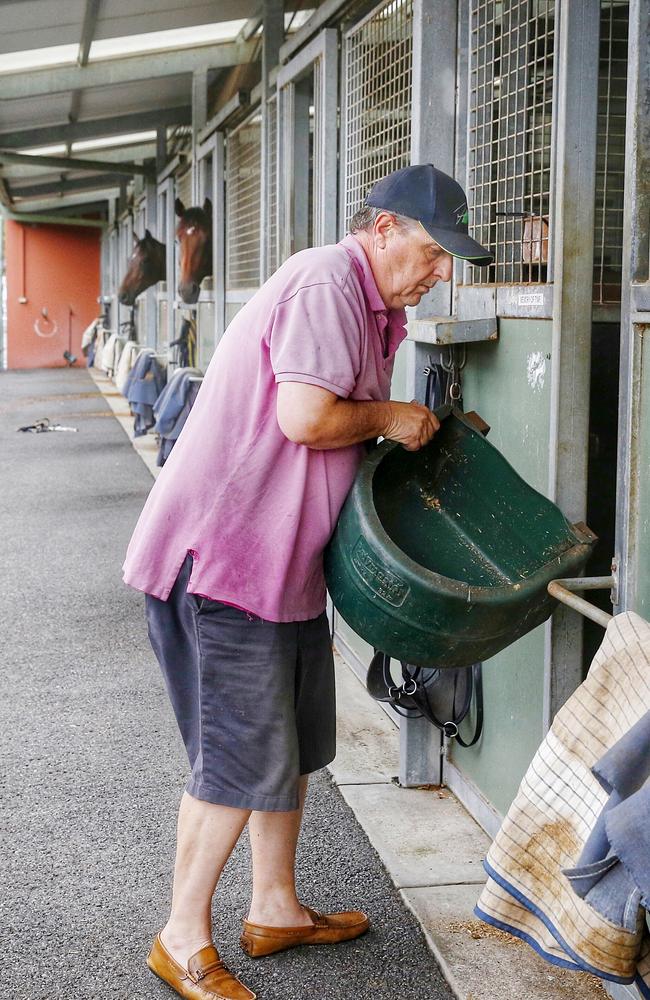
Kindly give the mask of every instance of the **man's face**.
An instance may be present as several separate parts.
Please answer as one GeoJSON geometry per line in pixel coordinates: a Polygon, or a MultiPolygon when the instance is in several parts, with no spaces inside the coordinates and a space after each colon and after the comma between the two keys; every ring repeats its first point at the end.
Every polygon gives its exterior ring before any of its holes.
{"type": "Polygon", "coordinates": [[[449,281],[452,275],[453,257],[439,246],[421,225],[405,228],[397,224],[394,219],[395,224],[385,227],[379,232],[380,266],[381,274],[378,286],[385,304],[390,308],[400,308],[417,305],[423,296],[439,281],[449,281]]]}

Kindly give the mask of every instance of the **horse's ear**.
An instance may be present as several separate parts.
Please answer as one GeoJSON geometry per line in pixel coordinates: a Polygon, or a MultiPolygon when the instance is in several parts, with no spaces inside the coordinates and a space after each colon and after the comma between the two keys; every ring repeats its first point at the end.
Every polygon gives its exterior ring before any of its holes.
{"type": "Polygon", "coordinates": [[[185,207],[180,199],[181,198],[176,198],[175,203],[175,212],[177,216],[182,217],[185,213],[185,207]]]}
{"type": "Polygon", "coordinates": [[[144,239],[150,240],[153,239],[152,235],[149,230],[149,228],[145,229],[144,239]]]}
{"type": "Polygon", "coordinates": [[[140,241],[138,236],[137,233],[136,234],[134,230],[133,235],[133,239],[134,245],[138,245],[140,241]]]}
{"type": "Polygon", "coordinates": [[[207,196],[204,201],[203,210],[211,219],[212,215],[212,202],[207,196]]]}

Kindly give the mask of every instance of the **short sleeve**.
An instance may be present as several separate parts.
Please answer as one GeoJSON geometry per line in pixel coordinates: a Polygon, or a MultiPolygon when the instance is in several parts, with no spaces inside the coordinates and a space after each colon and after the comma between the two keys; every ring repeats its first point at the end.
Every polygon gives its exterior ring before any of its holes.
{"type": "Polygon", "coordinates": [[[342,397],[349,396],[356,384],[360,372],[365,323],[361,309],[350,293],[333,282],[324,282],[303,287],[276,307],[270,335],[270,359],[276,382],[291,381],[318,385],[342,397]]]}

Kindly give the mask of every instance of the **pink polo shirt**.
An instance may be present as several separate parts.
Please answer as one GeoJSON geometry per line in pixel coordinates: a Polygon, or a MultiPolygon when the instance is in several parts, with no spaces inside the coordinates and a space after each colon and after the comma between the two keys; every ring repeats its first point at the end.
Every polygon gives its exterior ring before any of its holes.
{"type": "Polygon", "coordinates": [[[179,438],[150,493],[129,544],[124,567],[125,583],[166,601],[188,551],[193,554],[193,569],[187,591],[240,606],[265,619],[278,622],[307,620],[319,616],[326,606],[322,556],[364,453],[363,444],[328,450],[315,450],[288,440],[278,426],[276,411],[278,381],[304,382],[324,387],[340,397],[361,400],[388,400],[395,350],[406,335],[404,311],[386,310],[362,247],[353,235],[335,245],[305,250],[288,259],[236,316],[216,349],[193,408],[179,438]]]}

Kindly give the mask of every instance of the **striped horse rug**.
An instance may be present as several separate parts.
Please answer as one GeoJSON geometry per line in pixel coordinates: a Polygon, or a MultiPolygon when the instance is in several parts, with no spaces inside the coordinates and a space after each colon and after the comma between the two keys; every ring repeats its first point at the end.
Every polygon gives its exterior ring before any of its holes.
{"type": "Polygon", "coordinates": [[[485,861],[488,880],[474,911],[481,919],[528,942],[551,963],[570,969],[587,971],[612,982],[636,984],[643,997],[650,998],[650,934],[647,912],[650,907],[650,624],[631,611],[613,617],[585,680],[558,713],[531,764],[485,861]]]}

